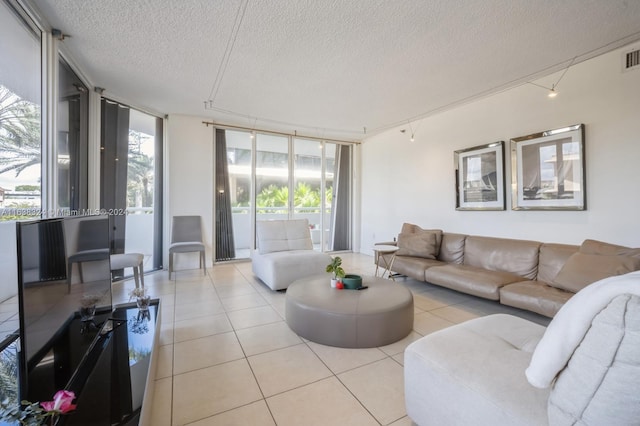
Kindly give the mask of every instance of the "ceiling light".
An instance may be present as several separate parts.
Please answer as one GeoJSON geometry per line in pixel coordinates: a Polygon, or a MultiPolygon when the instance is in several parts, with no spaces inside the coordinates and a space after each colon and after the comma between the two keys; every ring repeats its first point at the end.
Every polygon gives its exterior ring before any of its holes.
{"type": "Polygon", "coordinates": [[[556,90],[557,85],[558,85],[572,64],[573,64],[577,57],[574,57],[556,82],[556,83],[549,87],[535,83],[531,82],[528,82],[528,83],[545,89],[549,91],[547,96],[550,98],[554,98],[556,97],[558,93],[556,90]]]}

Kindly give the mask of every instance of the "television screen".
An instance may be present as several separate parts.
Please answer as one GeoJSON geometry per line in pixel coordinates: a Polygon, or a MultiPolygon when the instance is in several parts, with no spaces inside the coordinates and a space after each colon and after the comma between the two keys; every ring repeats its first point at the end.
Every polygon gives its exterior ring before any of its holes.
{"type": "MultiPolygon", "coordinates": [[[[43,395],[37,394],[36,386],[30,386],[34,377],[56,390],[65,387],[82,358],[83,354],[78,352],[78,342],[67,337],[70,325],[81,323],[80,333],[87,331],[85,336],[76,336],[83,341],[88,340],[99,326],[93,316],[112,311],[111,289],[109,216],[102,215],[59,218],[17,223],[19,300],[21,339],[21,360],[23,364],[20,394],[23,399],[36,400],[50,397],[50,389],[42,389],[43,395]]],[[[86,349],[90,340],[80,345],[86,349]]]]}

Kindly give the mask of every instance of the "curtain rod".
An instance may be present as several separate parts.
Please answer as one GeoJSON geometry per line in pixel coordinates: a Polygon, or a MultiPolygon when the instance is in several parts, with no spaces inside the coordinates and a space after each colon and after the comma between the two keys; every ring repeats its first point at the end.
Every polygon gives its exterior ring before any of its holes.
{"type": "Polygon", "coordinates": [[[234,125],[231,125],[209,121],[202,121],[207,127],[211,125],[214,126],[218,126],[231,129],[246,130],[244,131],[257,132],[277,135],[286,136],[292,136],[297,138],[314,140],[323,141],[329,141],[346,143],[353,144],[360,144],[362,141],[352,141],[330,138],[322,138],[311,136],[297,134],[297,132],[293,133],[294,134],[288,133],[275,131],[265,130],[234,125]]]}

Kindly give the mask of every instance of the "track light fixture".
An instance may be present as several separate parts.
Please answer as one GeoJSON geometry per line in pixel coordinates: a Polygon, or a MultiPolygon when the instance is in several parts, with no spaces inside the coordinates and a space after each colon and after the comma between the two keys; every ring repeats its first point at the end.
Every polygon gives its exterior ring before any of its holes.
{"type": "Polygon", "coordinates": [[[528,82],[529,84],[546,89],[548,92],[547,96],[550,98],[554,98],[558,95],[558,91],[556,89],[558,85],[572,64],[573,64],[577,57],[574,57],[556,82],[556,83],[549,87],[535,83],[531,82],[528,82]]]}

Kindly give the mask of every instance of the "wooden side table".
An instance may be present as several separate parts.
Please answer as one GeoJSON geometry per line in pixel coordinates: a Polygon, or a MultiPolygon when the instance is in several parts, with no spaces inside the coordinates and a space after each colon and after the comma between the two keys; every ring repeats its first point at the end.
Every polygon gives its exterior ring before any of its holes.
{"type": "Polygon", "coordinates": [[[396,252],[400,249],[396,246],[388,245],[375,245],[373,248],[375,258],[376,268],[375,272],[375,276],[378,277],[379,269],[382,269],[382,273],[380,277],[384,278],[385,274],[387,274],[387,278],[395,281],[395,280],[391,272],[396,255],[396,252]],[[392,254],[389,261],[382,255],[392,254]]]}

